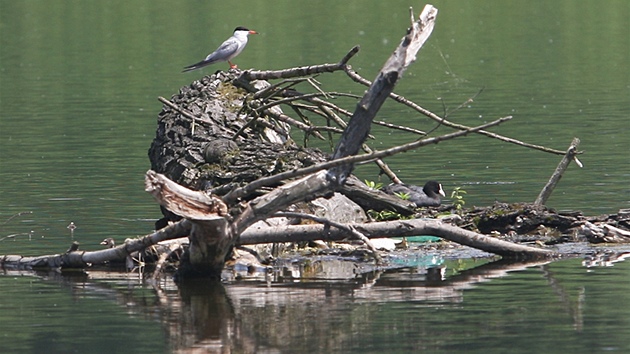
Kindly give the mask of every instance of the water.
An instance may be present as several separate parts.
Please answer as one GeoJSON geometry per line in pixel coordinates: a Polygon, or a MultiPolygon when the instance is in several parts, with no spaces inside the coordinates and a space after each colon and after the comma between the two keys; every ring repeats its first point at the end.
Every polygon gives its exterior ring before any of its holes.
{"type": "Polygon", "coordinates": [[[85,282],[86,277],[70,276],[62,276],[58,274],[48,274],[35,278],[31,274],[23,275],[17,272],[10,272],[0,278],[0,283],[3,290],[0,294],[2,319],[0,341],[0,350],[4,353],[88,353],[121,352],[127,351],[130,346],[137,348],[134,352],[144,353],[158,352],[167,345],[161,329],[145,308],[139,309],[134,300],[142,304],[148,301],[153,301],[153,295],[130,282],[124,290],[112,288],[110,284],[105,282],[85,282]]]}
{"type": "Polygon", "coordinates": [[[134,352],[165,352],[195,348],[217,353],[226,348],[239,352],[375,353],[380,352],[522,352],[628,352],[630,330],[627,286],[628,262],[615,263],[613,267],[585,268],[578,258],[546,264],[497,264],[484,260],[462,264],[454,259],[444,262],[446,280],[428,279],[425,269],[414,267],[381,273],[367,273],[356,278],[291,281],[285,277],[269,283],[261,280],[230,282],[223,284],[192,283],[176,288],[170,281],[162,282],[160,291],[141,286],[136,276],[92,272],[97,281],[79,275],[62,277],[52,274],[34,277],[11,272],[2,278],[0,340],[4,352],[64,352],[98,353],[123,351],[133,342],[134,352]]]}
{"type": "MultiPolygon", "coordinates": [[[[242,68],[273,69],[338,61],[353,45],[361,44],[361,52],[350,62],[359,73],[371,80],[400,38],[408,22],[408,2],[349,1],[322,5],[289,2],[259,3],[165,2],[0,1],[0,254],[38,255],[65,251],[74,239],[86,250],[97,249],[103,237],[123,238],[149,233],[160,210],[143,189],[143,174],[149,167],[147,151],[154,135],[160,95],[167,97],[203,74],[228,67],[220,63],[201,72],[181,74],[181,68],[202,58],[240,24],[259,31],[236,62],[242,68]],[[72,221],[79,227],[72,234],[66,226],[72,221]]],[[[219,314],[223,321],[202,333],[192,332],[194,306],[173,288],[161,294],[134,278],[108,281],[10,273],[0,279],[1,351],[109,352],[133,341],[135,352],[167,352],[205,338],[232,340],[231,332],[245,330],[232,347],[248,352],[251,343],[260,351],[311,351],[366,352],[452,351],[456,350],[513,351],[628,351],[627,261],[608,268],[585,269],[577,260],[549,264],[555,282],[564,285],[565,296],[549,283],[546,269],[528,268],[453,291],[448,286],[424,287],[412,282],[377,282],[371,287],[351,281],[286,284],[231,283],[202,298],[203,314],[219,314]],[[420,293],[449,293],[445,298],[422,297],[420,293]]],[[[497,3],[489,1],[433,2],[440,11],[435,31],[395,91],[460,124],[474,125],[511,114],[515,119],[491,131],[565,151],[574,135],[581,139],[583,170],[572,164],[549,201],[550,207],[581,210],[588,214],[611,213],[630,206],[630,131],[627,120],[630,110],[630,4],[621,1],[575,1],[497,3]],[[483,89],[473,102],[458,110],[453,109],[483,89]]],[[[436,178],[449,190],[462,185],[469,205],[534,200],[559,161],[560,157],[505,144],[485,137],[471,136],[391,157],[386,160],[405,182],[417,184],[436,178]]],[[[428,131],[436,124],[402,106],[386,103],[378,118],[428,131]]],[[[338,73],[320,78],[324,89],[362,93],[364,89],[338,73]]],[[[370,143],[378,149],[417,138],[374,127],[384,140],[370,143]]],[[[356,170],[362,179],[377,180],[377,169],[367,165],[356,170]]],[[[414,276],[403,271],[378,278],[414,276]]],[[[355,102],[343,100],[343,105],[351,110],[355,102]]]]}

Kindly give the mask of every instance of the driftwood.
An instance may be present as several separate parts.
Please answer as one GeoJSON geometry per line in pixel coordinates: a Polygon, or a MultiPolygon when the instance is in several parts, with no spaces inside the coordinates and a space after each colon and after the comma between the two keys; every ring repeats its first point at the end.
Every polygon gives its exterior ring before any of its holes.
{"type": "Polygon", "coordinates": [[[137,252],[145,250],[158,244],[163,241],[183,237],[188,235],[191,228],[190,222],[184,219],[180,222],[169,226],[153,233],[137,239],[129,239],[123,244],[116,247],[97,251],[83,251],[79,250],[79,246],[76,242],[72,244],[69,250],[65,253],[32,257],[27,257],[16,255],[12,255],[0,256],[0,265],[2,268],[33,269],[68,268],[86,268],[92,264],[100,264],[111,261],[118,260],[123,260],[127,257],[137,252]]]}
{"type": "Polygon", "coordinates": [[[595,243],[626,243],[630,242],[630,231],[624,230],[614,226],[607,224],[597,225],[589,222],[585,222],[581,227],[580,233],[587,238],[590,242],[595,243]]]}
{"type": "Polygon", "coordinates": [[[560,180],[562,176],[568,167],[571,161],[575,161],[578,166],[582,167],[581,162],[577,158],[578,153],[577,149],[579,145],[580,141],[578,138],[574,138],[564,157],[563,158],[552,175],[550,179],[541,191],[539,195],[535,200],[534,204],[539,205],[544,205],[550,196],[553,190],[560,180]]]}
{"type": "MultiPolygon", "coordinates": [[[[438,220],[411,219],[350,225],[348,226],[358,231],[367,238],[400,237],[419,235],[432,235],[464,245],[512,259],[522,258],[527,259],[544,258],[558,256],[553,252],[548,250],[526,246],[487,236],[460,228],[438,220]]],[[[238,243],[244,245],[262,243],[310,241],[316,239],[331,241],[337,241],[349,239],[349,233],[345,230],[332,227],[325,225],[288,225],[282,228],[251,228],[242,233],[238,243]]]]}
{"type": "MultiPolygon", "coordinates": [[[[411,17],[412,26],[400,44],[386,62],[369,88],[357,106],[344,132],[337,144],[332,158],[337,159],[357,154],[370,131],[371,123],[384,102],[392,92],[394,87],[409,65],[415,61],[417,53],[426,41],[432,32],[437,14],[437,9],[427,4],[418,21],[414,21],[413,11],[411,17]]],[[[353,164],[345,164],[329,170],[327,177],[339,186],[343,185],[353,168],[353,164]]]]}
{"type": "MultiPolygon", "coordinates": [[[[311,176],[277,189],[253,202],[240,217],[236,219],[232,225],[240,236],[237,243],[241,245],[263,243],[294,242],[318,240],[337,241],[351,237],[351,232],[346,228],[333,227],[329,224],[315,225],[289,225],[282,227],[248,228],[255,220],[268,218],[279,209],[278,205],[292,204],[296,201],[292,194],[300,195],[297,199],[303,199],[302,187],[308,190],[318,189],[320,184],[325,184],[326,178],[324,171],[311,176]]],[[[548,257],[555,256],[552,251],[511,243],[456,227],[437,220],[412,219],[387,222],[379,222],[351,225],[346,225],[350,229],[356,230],[367,238],[400,237],[424,234],[433,235],[465,245],[510,258],[525,258],[548,257]]],[[[163,190],[169,190],[169,199],[178,200],[182,197],[172,193],[174,183],[150,170],[147,174],[147,184],[153,184],[155,180],[159,180],[166,186],[163,190]]],[[[223,239],[226,232],[222,228],[208,232],[202,230],[207,237],[218,240],[223,239]]],[[[205,200],[206,196],[204,192],[186,191],[185,199],[205,200]]],[[[189,210],[183,208],[179,211],[187,215],[197,215],[199,211],[198,207],[193,207],[189,210]]],[[[191,220],[193,225],[199,222],[205,222],[208,218],[200,220],[191,220]]],[[[193,203],[182,203],[187,206],[193,203]]],[[[153,189],[155,194],[158,189],[153,189]]],[[[196,232],[192,228],[191,233],[196,232]]],[[[160,195],[158,199],[164,198],[160,195]]]]}
{"type": "Polygon", "coordinates": [[[552,251],[507,242],[435,220],[412,220],[344,225],[307,216],[310,220],[323,221],[322,225],[279,226],[272,228],[252,227],[256,222],[272,218],[293,205],[339,191],[366,209],[393,210],[406,216],[416,212],[409,203],[369,188],[351,174],[355,162],[374,161],[394,181],[399,180],[381,159],[397,153],[475,133],[551,153],[558,150],[532,145],[485,131],[490,127],[509,120],[510,116],[476,127],[458,125],[434,114],[392,91],[430,34],[438,11],[428,4],[417,21],[412,17],[412,26],[372,83],[353,71],[348,62],[360,48],[356,47],[337,63],[310,66],[278,71],[241,71],[219,72],[192,83],[170,99],[159,98],[164,105],[159,117],[156,136],[149,152],[151,169],[146,176],[146,188],[162,206],[166,218],[159,224],[173,223],[160,231],[137,240],[131,240],[116,248],[95,252],[83,252],[73,248],[65,254],[21,261],[13,256],[4,257],[3,265],[14,261],[27,267],[80,267],[100,261],[123,257],[163,240],[186,236],[191,240],[179,269],[181,275],[201,275],[218,277],[233,247],[246,244],[323,239],[370,238],[429,234],[510,258],[542,258],[556,256],[552,251]],[[377,111],[387,97],[406,105],[446,126],[454,128],[455,132],[433,137],[414,138],[412,142],[380,151],[371,151],[363,142],[370,137],[370,124],[380,124],[421,136],[427,133],[408,127],[398,127],[374,120],[377,111]],[[313,75],[342,70],[353,80],[370,87],[352,112],[326,101],[326,97],[353,97],[345,93],[322,92],[313,75]],[[342,132],[331,158],[319,150],[306,147],[310,138],[323,139],[342,132]],[[308,83],[317,89],[317,93],[303,94],[294,87],[300,83],[308,83]],[[291,128],[304,132],[304,146],[296,145],[291,128]],[[290,107],[299,117],[294,119],[279,109],[280,104],[290,107]],[[326,120],[326,124],[315,125],[309,118],[311,114],[326,120]],[[258,80],[284,79],[274,84],[258,80]],[[367,154],[356,155],[362,147],[367,154]],[[347,124],[342,117],[351,117],[347,124]]]}

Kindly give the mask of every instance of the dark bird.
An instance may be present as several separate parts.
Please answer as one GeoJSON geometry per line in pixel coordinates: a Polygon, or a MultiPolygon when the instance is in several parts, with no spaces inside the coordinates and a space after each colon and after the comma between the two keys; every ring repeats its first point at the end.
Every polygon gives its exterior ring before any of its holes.
{"type": "Polygon", "coordinates": [[[77,251],[79,248],[79,242],[75,241],[74,241],[71,245],[69,249],[65,252],[68,253],[69,253],[77,251]]]}
{"type": "Polygon", "coordinates": [[[234,31],[233,35],[221,44],[215,51],[211,53],[203,60],[197,63],[188,66],[184,68],[183,72],[186,72],[201,68],[214,63],[226,61],[229,63],[231,69],[238,66],[230,61],[242,52],[248,41],[248,34],[258,34],[258,32],[242,27],[237,27],[234,31]]]}
{"type": "Polygon", "coordinates": [[[403,193],[409,196],[408,200],[416,204],[416,207],[433,206],[440,206],[441,202],[440,196],[445,197],[445,194],[440,183],[435,181],[428,181],[422,188],[414,185],[408,185],[403,183],[399,184],[391,184],[382,189],[384,192],[391,195],[394,195],[403,193]]]}

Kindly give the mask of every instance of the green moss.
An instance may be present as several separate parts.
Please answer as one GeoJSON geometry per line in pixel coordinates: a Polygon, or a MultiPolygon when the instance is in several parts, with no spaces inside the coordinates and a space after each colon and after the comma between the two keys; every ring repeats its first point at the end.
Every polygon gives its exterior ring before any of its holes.
{"type": "Polygon", "coordinates": [[[228,109],[234,112],[240,110],[241,106],[240,102],[242,102],[247,94],[247,91],[241,88],[235,86],[229,82],[221,82],[215,91],[222,97],[223,102],[229,103],[228,109]],[[237,101],[240,104],[236,104],[237,101]]]}
{"type": "Polygon", "coordinates": [[[497,217],[503,216],[507,214],[508,214],[505,210],[499,209],[495,210],[493,210],[491,215],[490,216],[490,217],[499,216],[497,217]]]}

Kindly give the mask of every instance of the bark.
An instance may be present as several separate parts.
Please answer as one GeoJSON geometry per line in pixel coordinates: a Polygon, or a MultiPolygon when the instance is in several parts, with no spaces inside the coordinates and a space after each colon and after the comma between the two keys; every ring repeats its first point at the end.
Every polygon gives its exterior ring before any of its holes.
{"type": "MultiPolygon", "coordinates": [[[[180,269],[184,273],[218,276],[231,249],[235,244],[346,238],[350,234],[377,237],[407,236],[421,234],[433,235],[510,258],[528,258],[551,257],[555,253],[542,249],[513,244],[437,221],[411,220],[384,223],[352,224],[345,228],[328,222],[321,226],[288,226],[284,228],[249,230],[256,221],[267,219],[297,203],[328,195],[338,190],[366,208],[377,210],[392,210],[405,215],[417,212],[406,202],[369,188],[350,175],[354,164],[363,161],[376,161],[392,180],[398,179],[380,159],[401,152],[463,136],[473,132],[553,153],[558,151],[527,144],[483,130],[512,118],[508,116],[474,128],[456,125],[393,93],[393,89],[432,31],[437,10],[428,4],[416,22],[412,17],[412,25],[393,54],[388,60],[352,113],[323,99],[328,96],[349,97],[348,94],[323,92],[311,77],[295,77],[342,70],[357,82],[366,83],[346,62],[359,50],[354,48],[338,63],[274,71],[242,71],[219,72],[194,82],[169,99],[159,98],[164,105],[159,117],[156,136],[149,151],[151,168],[146,177],[146,189],[155,197],[171,220],[184,219],[159,232],[109,250],[92,253],[71,249],[65,254],[28,261],[31,266],[84,266],[91,262],[126,257],[136,250],[153,245],[161,238],[188,236],[191,242],[180,269]],[[447,126],[455,128],[456,132],[428,138],[380,151],[369,151],[364,155],[356,155],[370,136],[370,124],[386,98],[405,104],[447,126]],[[331,159],[319,150],[306,147],[309,136],[331,138],[343,129],[331,159]],[[307,82],[317,89],[317,93],[303,94],[293,88],[298,82],[307,82]],[[305,146],[296,145],[291,128],[304,131],[305,146]],[[303,122],[290,117],[279,108],[280,103],[290,107],[303,122]],[[310,122],[305,112],[326,120],[326,124],[317,126],[310,122]],[[255,80],[284,78],[275,84],[255,80]],[[351,117],[347,124],[342,117],[351,117]]],[[[498,231],[493,224],[486,224],[487,232],[498,231]]],[[[514,219],[522,220],[524,214],[515,213],[514,219]]],[[[423,132],[404,128],[415,135],[423,132]]],[[[7,256],[13,261],[18,256],[7,256]]]]}
{"type": "MultiPolygon", "coordinates": [[[[372,121],[384,102],[388,97],[408,66],[415,61],[417,53],[429,37],[432,32],[437,14],[437,9],[427,4],[417,21],[413,20],[413,10],[411,13],[412,25],[407,34],[395,51],[388,59],[372,84],[357,106],[343,134],[337,144],[333,156],[333,160],[357,154],[359,150],[369,133],[372,121]]],[[[351,163],[330,169],[327,177],[338,186],[342,186],[354,167],[351,163]]]]}
{"type": "Polygon", "coordinates": [[[180,216],[193,220],[223,220],[228,213],[227,205],[219,198],[205,193],[197,192],[181,186],[171,181],[163,175],[158,174],[153,171],[147,171],[145,178],[145,191],[149,192],[163,207],[180,216]]]}
{"type": "Polygon", "coordinates": [[[249,70],[242,73],[238,80],[247,86],[252,80],[259,80],[282,79],[307,76],[322,73],[339,71],[344,69],[348,62],[359,50],[359,46],[354,46],[338,63],[332,64],[325,64],[293,68],[285,70],[265,71],[249,70]]]}
{"type": "Polygon", "coordinates": [[[34,257],[27,257],[16,255],[12,255],[0,256],[0,267],[11,269],[44,269],[67,268],[86,268],[92,264],[100,264],[113,261],[122,261],[130,255],[136,252],[142,251],[159,244],[159,242],[187,236],[192,226],[190,222],[185,219],[181,221],[151,234],[137,239],[128,239],[125,243],[114,248],[110,248],[98,251],[80,251],[78,243],[74,243],[67,252],[60,254],[46,255],[34,257]]]}
{"type": "Polygon", "coordinates": [[[630,242],[630,231],[624,230],[613,226],[608,224],[596,225],[590,222],[586,222],[581,226],[580,233],[583,235],[592,243],[626,243],[630,242]]]}
{"type": "Polygon", "coordinates": [[[576,155],[580,153],[577,151],[580,141],[578,138],[574,138],[570,146],[554,172],[551,177],[538,196],[533,204],[540,205],[544,205],[552,193],[555,187],[559,182],[564,173],[568,167],[571,161],[575,161],[581,168],[582,166],[578,159],[576,155]]]}
{"type": "MultiPolygon", "coordinates": [[[[491,253],[500,255],[506,258],[520,258],[524,259],[545,258],[557,256],[554,252],[544,249],[526,246],[490,237],[470,231],[436,220],[411,219],[413,220],[402,220],[348,225],[369,238],[398,237],[421,235],[429,235],[438,236],[442,238],[491,253]]],[[[318,239],[329,241],[339,241],[349,238],[348,231],[334,228],[329,228],[324,225],[294,225],[281,228],[265,228],[249,229],[244,232],[239,239],[239,243],[243,245],[260,243],[291,242],[307,241],[318,239]]]]}

